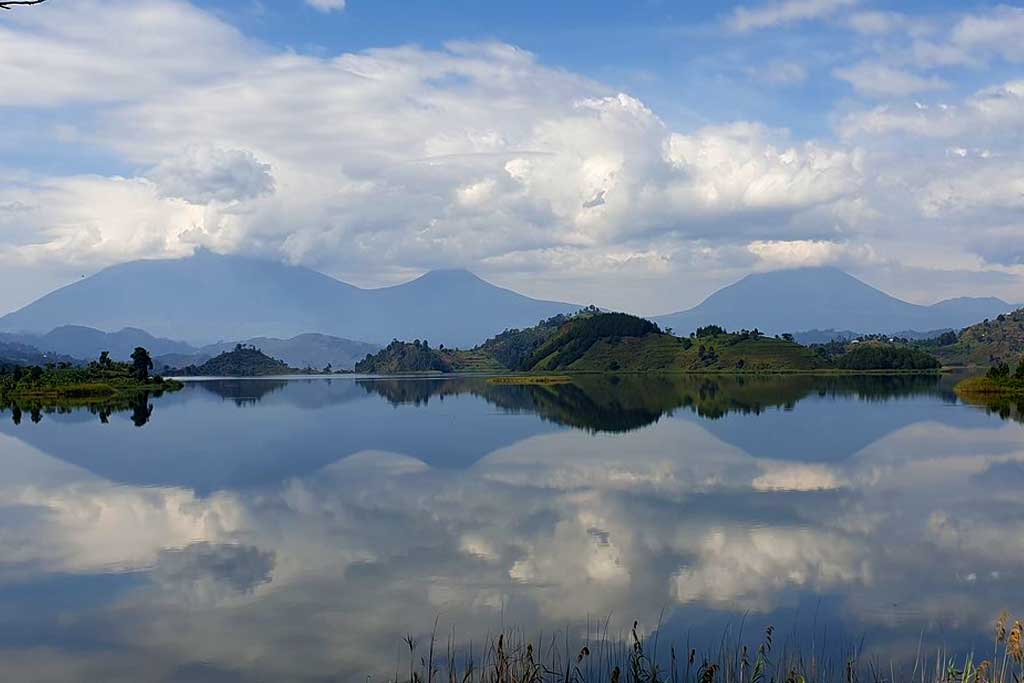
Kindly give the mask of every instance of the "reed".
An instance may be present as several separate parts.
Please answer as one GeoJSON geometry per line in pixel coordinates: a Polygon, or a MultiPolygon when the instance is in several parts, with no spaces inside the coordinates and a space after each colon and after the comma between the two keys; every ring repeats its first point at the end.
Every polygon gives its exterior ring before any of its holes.
{"type": "Polygon", "coordinates": [[[915,654],[900,662],[884,662],[864,656],[862,643],[831,649],[823,655],[818,643],[777,643],[775,629],[769,625],[753,642],[743,642],[742,635],[723,634],[719,646],[700,651],[687,645],[670,644],[659,653],[658,633],[644,635],[636,621],[626,637],[609,637],[607,621],[592,633],[588,624],[586,637],[574,639],[568,631],[528,638],[522,629],[512,628],[483,638],[479,643],[458,644],[453,633],[440,645],[436,627],[422,647],[411,635],[404,640],[408,658],[406,666],[399,665],[389,683],[899,683],[1019,683],[1024,680],[1024,623],[1003,612],[995,622],[993,649],[982,655],[972,652],[954,654],[942,648],[926,653],[920,646],[915,654]]]}

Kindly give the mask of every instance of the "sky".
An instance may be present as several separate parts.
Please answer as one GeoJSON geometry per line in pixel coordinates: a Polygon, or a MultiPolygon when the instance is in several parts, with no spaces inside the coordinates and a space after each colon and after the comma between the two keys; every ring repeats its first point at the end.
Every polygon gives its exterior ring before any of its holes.
{"type": "Polygon", "coordinates": [[[918,304],[966,294],[1024,301],[1024,5],[973,2],[887,2],[883,0],[789,0],[701,3],[667,0],[484,3],[467,0],[51,0],[0,14],[0,313],[12,310],[51,290],[110,265],[134,259],[185,257],[200,248],[302,264],[363,287],[399,283],[434,268],[467,268],[491,281],[534,296],[653,314],[685,309],[744,274],[787,267],[833,265],[918,304]]]}

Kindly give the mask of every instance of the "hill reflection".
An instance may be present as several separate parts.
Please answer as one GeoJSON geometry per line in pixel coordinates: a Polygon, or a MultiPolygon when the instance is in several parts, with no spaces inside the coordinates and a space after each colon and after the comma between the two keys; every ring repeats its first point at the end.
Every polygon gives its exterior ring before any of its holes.
{"type": "Polygon", "coordinates": [[[945,400],[956,400],[951,392],[942,390],[938,376],[792,376],[594,375],[574,377],[571,383],[524,385],[494,384],[479,378],[423,379],[375,379],[357,381],[365,391],[382,396],[393,405],[427,405],[431,400],[466,394],[477,396],[506,411],[532,413],[557,424],[597,432],[627,432],[656,422],[663,416],[684,408],[705,419],[720,419],[731,413],[758,415],[769,409],[791,410],[800,401],[810,396],[827,397],[853,397],[868,401],[882,401],[921,395],[939,395],[945,400]]]}

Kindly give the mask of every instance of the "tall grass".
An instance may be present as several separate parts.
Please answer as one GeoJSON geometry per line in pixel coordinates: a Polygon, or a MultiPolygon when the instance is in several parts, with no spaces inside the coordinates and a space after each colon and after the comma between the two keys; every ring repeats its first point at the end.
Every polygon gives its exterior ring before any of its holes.
{"type": "Polygon", "coordinates": [[[814,642],[778,644],[775,629],[769,625],[753,642],[744,643],[742,635],[723,634],[719,646],[699,651],[688,644],[660,643],[657,633],[644,635],[636,622],[625,638],[609,637],[607,621],[593,634],[574,640],[568,631],[529,639],[521,629],[513,628],[483,639],[480,644],[459,644],[453,632],[441,643],[436,626],[425,643],[407,635],[402,648],[408,658],[397,663],[392,683],[898,683],[1019,683],[1024,680],[1024,624],[1004,612],[996,622],[992,651],[954,654],[942,648],[927,652],[920,646],[904,660],[885,662],[864,655],[862,642],[826,650],[814,642]]]}

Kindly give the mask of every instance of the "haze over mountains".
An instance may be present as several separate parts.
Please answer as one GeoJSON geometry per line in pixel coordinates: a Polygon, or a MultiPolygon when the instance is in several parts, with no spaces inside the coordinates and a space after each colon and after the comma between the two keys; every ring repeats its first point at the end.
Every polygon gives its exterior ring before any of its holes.
{"type": "MultiPolygon", "coordinates": [[[[91,358],[102,347],[117,357],[136,345],[146,346],[157,356],[215,355],[227,342],[246,341],[296,366],[323,367],[327,358],[358,357],[393,339],[426,339],[432,344],[468,348],[505,329],[528,327],[555,314],[575,312],[580,305],[533,299],[489,283],[464,270],[433,271],[405,284],[377,289],[361,289],[304,267],[201,251],[187,259],[137,261],[114,266],[51,293],[17,311],[0,318],[0,331],[31,333],[35,338],[8,334],[7,341],[32,344],[44,350],[91,358]],[[100,330],[121,330],[106,338],[100,330]],[[73,338],[79,346],[59,343],[73,338]],[[355,340],[370,343],[357,349],[355,340]]],[[[720,290],[692,309],[652,318],[682,336],[702,325],[719,324],[729,329],[756,328],[771,334],[833,329],[873,333],[959,329],[1016,308],[997,298],[957,298],[926,306],[901,301],[833,267],[792,269],[752,275],[720,290]]]]}
{"type": "Polygon", "coordinates": [[[928,306],[913,304],[893,297],[832,266],[785,270],[750,275],[716,292],[692,309],[653,318],[659,324],[683,335],[701,325],[718,324],[730,329],[756,328],[769,333],[799,332],[807,330],[851,330],[861,333],[894,333],[914,330],[921,332],[946,329],[958,329],[1012,310],[1016,307],[1000,299],[964,297],[942,301],[928,306]]]}

